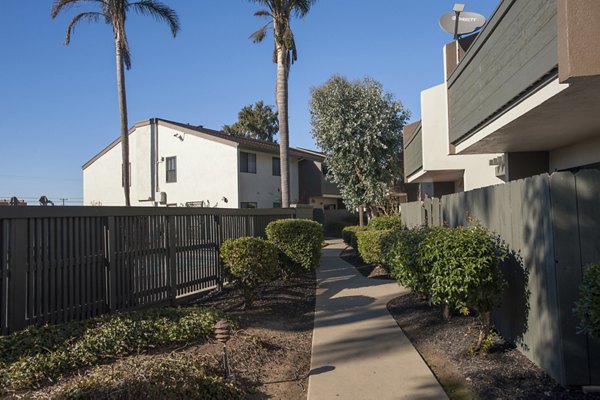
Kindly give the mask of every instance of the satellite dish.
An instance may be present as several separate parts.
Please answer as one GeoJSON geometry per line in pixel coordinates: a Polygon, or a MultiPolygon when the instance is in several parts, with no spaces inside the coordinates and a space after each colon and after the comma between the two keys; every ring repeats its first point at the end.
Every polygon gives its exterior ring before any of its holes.
{"type": "Polygon", "coordinates": [[[451,34],[463,35],[471,33],[482,27],[486,21],[485,17],[479,14],[470,12],[459,12],[458,30],[455,32],[456,17],[458,13],[454,12],[450,12],[443,15],[440,19],[439,24],[442,29],[451,34]]]}

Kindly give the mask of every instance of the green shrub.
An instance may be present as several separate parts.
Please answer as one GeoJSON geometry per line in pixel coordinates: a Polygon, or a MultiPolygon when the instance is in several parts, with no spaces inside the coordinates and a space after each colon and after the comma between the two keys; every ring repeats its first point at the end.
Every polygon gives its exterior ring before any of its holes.
{"type": "Polygon", "coordinates": [[[369,230],[380,230],[401,229],[403,225],[402,226],[401,216],[399,213],[394,215],[385,215],[372,218],[369,222],[367,226],[369,230]]]}
{"type": "Polygon", "coordinates": [[[584,273],[583,281],[580,287],[580,298],[577,302],[574,311],[576,316],[580,319],[580,323],[578,327],[580,333],[585,333],[600,339],[600,264],[596,264],[587,267],[584,273]]]}
{"type": "Polygon", "coordinates": [[[432,304],[442,304],[467,314],[469,307],[479,312],[482,319],[483,325],[476,348],[479,349],[490,329],[490,314],[493,309],[500,305],[503,291],[506,284],[500,266],[508,254],[506,246],[486,229],[478,225],[468,227],[448,228],[437,228],[430,231],[419,246],[419,262],[430,267],[428,277],[430,300],[432,304]]]}
{"type": "Polygon", "coordinates": [[[356,232],[358,252],[365,263],[382,265],[386,264],[384,249],[384,241],[394,232],[391,230],[364,230],[356,232]]]}
{"type": "Polygon", "coordinates": [[[359,248],[358,247],[356,232],[363,231],[367,229],[365,226],[361,227],[362,226],[347,226],[349,227],[345,227],[342,231],[342,238],[345,243],[355,249],[359,248]]]}
{"type": "Polygon", "coordinates": [[[60,383],[51,389],[51,398],[57,399],[186,399],[229,400],[244,399],[243,393],[232,382],[226,382],[223,378],[208,370],[192,356],[179,353],[172,353],[167,356],[161,355],[132,357],[116,363],[108,368],[104,366],[96,367],[84,375],[80,375],[64,383],[60,383]]]}
{"type": "Polygon", "coordinates": [[[271,222],[266,229],[267,238],[276,246],[280,253],[280,261],[285,274],[290,274],[303,271],[314,271],[319,265],[323,241],[323,229],[322,225],[316,222],[308,220],[292,219],[284,219],[271,222]]]}
{"type": "Polygon", "coordinates": [[[206,337],[213,332],[215,323],[221,317],[213,311],[196,307],[185,308],[161,308],[102,316],[84,321],[75,321],[60,325],[33,327],[0,338],[0,396],[7,391],[34,387],[42,382],[58,378],[64,373],[83,368],[166,344],[188,342],[206,337]]]}
{"type": "Polygon", "coordinates": [[[269,282],[273,280],[277,277],[278,269],[278,256],[276,247],[272,244],[260,238],[252,237],[243,237],[238,239],[232,239],[225,241],[221,247],[220,251],[224,264],[225,272],[233,278],[234,282],[242,291],[246,301],[245,306],[250,307],[254,299],[256,289],[260,284],[269,282]]]}
{"type": "Polygon", "coordinates": [[[428,269],[427,265],[422,264],[418,256],[418,249],[420,244],[425,238],[430,230],[430,228],[424,227],[419,228],[396,230],[387,238],[384,244],[384,253],[386,257],[386,262],[390,268],[390,275],[402,285],[421,295],[428,295],[429,291],[428,273],[428,269]]]}

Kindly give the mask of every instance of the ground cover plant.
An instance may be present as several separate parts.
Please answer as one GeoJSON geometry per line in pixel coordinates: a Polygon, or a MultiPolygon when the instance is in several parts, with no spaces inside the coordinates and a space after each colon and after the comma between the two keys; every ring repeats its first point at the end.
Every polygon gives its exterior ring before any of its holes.
{"type": "Polygon", "coordinates": [[[33,327],[0,338],[0,395],[16,390],[33,388],[54,380],[66,374],[132,354],[137,354],[150,349],[168,344],[195,341],[206,338],[213,331],[215,323],[221,316],[214,311],[197,307],[175,308],[167,307],[107,315],[83,321],[75,321],[60,325],[33,327]]]}
{"type": "Polygon", "coordinates": [[[577,302],[574,311],[580,322],[578,328],[581,333],[585,333],[600,339],[600,264],[596,264],[587,267],[584,273],[583,281],[580,290],[580,298],[577,302]]]}
{"type": "Polygon", "coordinates": [[[321,224],[310,220],[300,219],[284,219],[271,222],[266,228],[266,233],[268,240],[276,246],[279,251],[280,257],[280,262],[283,269],[284,275],[291,275],[315,270],[319,265],[323,243],[323,228],[321,224]]]}
{"type": "Polygon", "coordinates": [[[256,288],[261,284],[273,281],[278,276],[278,257],[277,248],[272,244],[260,238],[252,237],[243,237],[238,239],[233,239],[225,241],[221,247],[220,252],[225,269],[226,274],[231,276],[234,282],[243,292],[245,299],[245,307],[251,307],[255,296],[256,288]]]}

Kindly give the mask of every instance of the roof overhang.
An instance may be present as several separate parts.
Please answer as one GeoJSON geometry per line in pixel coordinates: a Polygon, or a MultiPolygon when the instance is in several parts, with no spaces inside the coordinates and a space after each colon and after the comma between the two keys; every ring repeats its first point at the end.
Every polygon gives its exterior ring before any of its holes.
{"type": "Polygon", "coordinates": [[[548,151],[576,143],[600,134],[600,113],[598,107],[600,103],[600,76],[573,78],[567,83],[560,83],[557,77],[549,82],[465,140],[456,144],[455,154],[473,154],[540,151],[548,151]]]}
{"type": "Polygon", "coordinates": [[[446,182],[453,182],[459,180],[463,177],[464,173],[464,169],[458,169],[436,170],[432,171],[428,170],[422,170],[422,169],[407,177],[406,180],[407,183],[423,183],[446,182]]]}

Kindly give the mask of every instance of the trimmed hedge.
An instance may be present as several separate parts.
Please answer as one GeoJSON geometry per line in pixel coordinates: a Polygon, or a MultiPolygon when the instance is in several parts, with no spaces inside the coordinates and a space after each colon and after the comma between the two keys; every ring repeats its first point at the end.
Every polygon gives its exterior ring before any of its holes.
{"type": "Polygon", "coordinates": [[[284,274],[291,274],[299,272],[315,270],[319,265],[323,243],[323,228],[321,224],[313,221],[302,219],[283,219],[270,222],[266,228],[266,234],[269,241],[274,244],[280,253],[280,260],[284,274]]]}
{"type": "Polygon", "coordinates": [[[372,218],[369,222],[367,226],[368,230],[382,230],[401,229],[403,225],[402,226],[401,216],[399,213],[394,215],[385,215],[372,218]]]}
{"type": "Polygon", "coordinates": [[[342,231],[342,238],[345,243],[355,249],[359,248],[358,247],[357,238],[356,233],[360,231],[364,231],[368,229],[364,225],[363,227],[359,226],[347,226],[349,227],[345,227],[342,231]]]}
{"type": "Polygon", "coordinates": [[[580,333],[585,333],[600,339],[600,264],[596,264],[587,267],[584,273],[583,281],[580,287],[580,299],[576,302],[576,306],[574,310],[575,315],[580,319],[580,323],[578,327],[580,333]]]}
{"type": "Polygon", "coordinates": [[[368,264],[377,264],[382,265],[386,264],[384,248],[384,244],[387,239],[393,232],[392,230],[363,230],[356,232],[357,244],[357,250],[364,262],[368,264]]]}
{"type": "Polygon", "coordinates": [[[271,243],[256,237],[242,237],[242,238],[226,240],[222,245],[220,251],[223,261],[226,274],[230,275],[234,279],[234,283],[241,289],[246,301],[245,307],[250,307],[254,299],[256,289],[260,284],[270,282],[277,278],[278,272],[278,259],[277,248],[271,243]]]}
{"type": "Polygon", "coordinates": [[[506,259],[508,252],[506,248],[497,237],[493,235],[486,229],[478,225],[468,227],[448,228],[436,228],[431,230],[419,246],[418,256],[420,264],[429,266],[430,299],[433,304],[447,304],[460,312],[470,307],[481,313],[488,312],[499,306],[506,283],[500,268],[501,262],[506,259]]]}
{"type": "Polygon", "coordinates": [[[207,309],[195,307],[185,308],[160,308],[103,316],[83,321],[74,321],[60,325],[33,327],[0,338],[0,395],[5,394],[9,391],[36,387],[40,383],[59,378],[64,374],[78,369],[85,368],[131,354],[135,354],[151,348],[174,343],[188,342],[204,338],[213,332],[215,323],[220,319],[219,314],[207,309]]]}
{"type": "Polygon", "coordinates": [[[418,257],[418,252],[419,246],[431,229],[426,227],[399,230],[395,231],[388,237],[384,246],[384,250],[386,257],[386,261],[390,268],[390,275],[402,285],[421,295],[428,295],[429,289],[427,265],[423,265],[418,257]]]}

